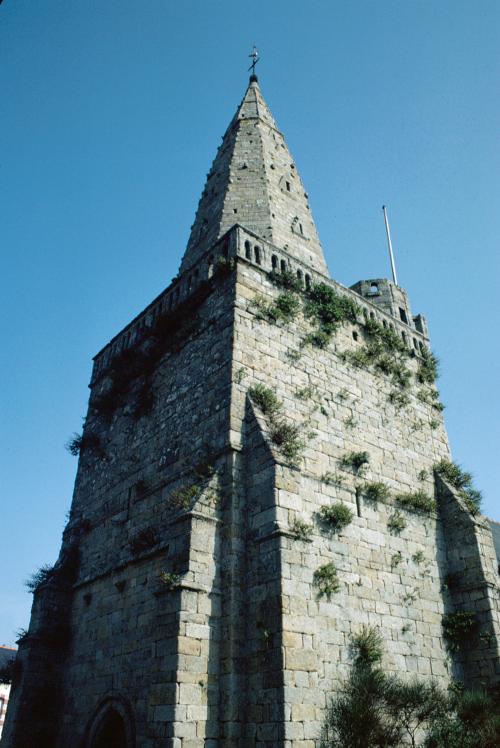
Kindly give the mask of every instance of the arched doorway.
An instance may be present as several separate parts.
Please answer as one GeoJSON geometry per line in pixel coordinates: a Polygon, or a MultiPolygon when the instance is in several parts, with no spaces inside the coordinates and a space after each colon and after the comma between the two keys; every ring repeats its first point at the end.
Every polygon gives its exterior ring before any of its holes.
{"type": "Polygon", "coordinates": [[[107,713],[97,731],[92,743],[92,748],[128,748],[127,743],[125,727],[123,719],[114,709],[110,709],[107,713]]]}
{"type": "Polygon", "coordinates": [[[119,695],[109,696],[100,703],[89,721],[84,742],[85,748],[135,748],[135,733],[133,712],[129,703],[119,695]]]}

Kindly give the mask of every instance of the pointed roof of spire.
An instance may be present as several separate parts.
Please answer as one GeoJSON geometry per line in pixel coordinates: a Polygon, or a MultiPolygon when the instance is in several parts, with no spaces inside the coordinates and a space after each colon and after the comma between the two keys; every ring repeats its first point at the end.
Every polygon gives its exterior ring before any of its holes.
{"type": "Polygon", "coordinates": [[[256,74],[252,74],[243,99],[224,136],[206,181],[181,267],[181,272],[193,267],[205,252],[236,223],[241,225],[322,273],[328,274],[319,239],[309,206],[308,197],[287,146],[261,93],[256,74]]]}

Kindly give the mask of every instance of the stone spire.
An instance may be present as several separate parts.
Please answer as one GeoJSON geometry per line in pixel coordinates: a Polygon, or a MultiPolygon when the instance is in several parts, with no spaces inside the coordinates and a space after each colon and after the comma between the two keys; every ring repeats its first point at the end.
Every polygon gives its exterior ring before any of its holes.
{"type": "Polygon", "coordinates": [[[234,224],[239,224],[323,274],[328,274],[321,246],[309,205],[308,197],[288,148],[260,91],[257,76],[253,74],[243,99],[224,136],[210,171],[201,197],[185,254],[181,264],[181,272],[193,267],[204,253],[234,224]]]}

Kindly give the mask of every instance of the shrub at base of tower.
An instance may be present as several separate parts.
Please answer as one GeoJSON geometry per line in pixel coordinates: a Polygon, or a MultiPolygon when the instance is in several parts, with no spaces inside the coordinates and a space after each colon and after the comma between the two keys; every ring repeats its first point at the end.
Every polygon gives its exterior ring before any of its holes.
{"type": "Polygon", "coordinates": [[[352,641],[354,663],[350,675],[328,706],[321,737],[321,748],[402,748],[407,745],[416,748],[497,748],[500,743],[500,719],[495,697],[482,691],[467,691],[452,689],[449,694],[439,688],[435,682],[415,679],[405,681],[395,676],[387,676],[381,667],[382,643],[376,630],[365,627],[352,641]]]}

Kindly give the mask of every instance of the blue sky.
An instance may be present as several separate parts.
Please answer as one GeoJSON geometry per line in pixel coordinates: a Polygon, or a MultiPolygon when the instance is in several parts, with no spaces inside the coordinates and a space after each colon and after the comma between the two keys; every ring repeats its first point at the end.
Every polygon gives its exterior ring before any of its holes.
{"type": "Polygon", "coordinates": [[[0,178],[3,186],[1,233],[3,260],[1,467],[2,503],[0,518],[0,643],[12,644],[16,629],[27,626],[31,601],[22,583],[39,565],[56,560],[77,464],[63,446],[85,415],[92,355],[176,275],[206,175],[222,135],[246,88],[249,50],[255,41],[261,53],[258,71],[263,92],[295,158],[307,189],[332,276],[344,284],[389,273],[381,204],[388,204],[400,282],[410,293],[413,309],[428,316],[433,348],[441,359],[440,386],[454,458],[473,472],[485,496],[484,512],[500,520],[498,484],[500,356],[498,342],[500,202],[499,123],[500,4],[495,0],[318,0],[307,3],[297,0],[218,0],[149,1],[5,0],[0,7],[0,81],[2,93],[0,178]]]}

